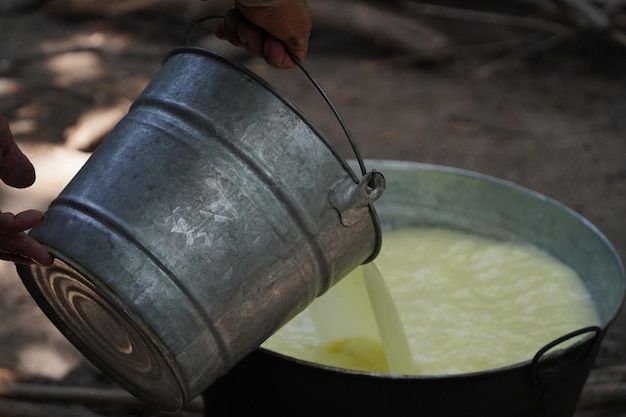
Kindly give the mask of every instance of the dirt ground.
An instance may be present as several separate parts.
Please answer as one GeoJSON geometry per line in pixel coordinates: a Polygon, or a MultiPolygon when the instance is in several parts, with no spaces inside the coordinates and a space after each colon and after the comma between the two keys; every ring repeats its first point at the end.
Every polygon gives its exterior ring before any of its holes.
{"type": "MultiPolygon", "coordinates": [[[[515,182],[562,202],[587,218],[605,234],[622,259],[626,259],[626,48],[592,33],[576,31],[554,41],[523,48],[520,43],[502,47],[503,41],[519,39],[532,30],[498,23],[486,24],[469,18],[452,20],[428,15],[413,18],[418,29],[411,36],[413,50],[399,44],[396,32],[362,22],[358,29],[319,8],[322,19],[316,21],[306,66],[322,85],[343,116],[365,158],[419,161],[468,169],[515,182]]],[[[72,15],[67,11],[54,13],[43,2],[21,11],[0,14],[0,113],[9,119],[16,138],[37,168],[38,180],[33,187],[21,191],[0,187],[0,206],[5,212],[47,207],[114,123],[157,72],[167,51],[181,44],[188,26],[199,10],[105,15],[72,15]]],[[[107,386],[106,382],[45,318],[24,289],[11,264],[0,261],[0,380],[27,376],[39,382],[107,386]]],[[[277,71],[240,51],[218,42],[202,27],[193,39],[193,43],[213,49],[255,70],[302,110],[347,156],[351,157],[344,134],[320,96],[299,70],[277,71]]],[[[626,316],[624,312],[612,324],[596,361],[597,368],[626,365],[626,316]]],[[[40,415],[149,415],[148,411],[116,407],[61,408],[40,408],[40,415]]],[[[621,406],[579,411],[576,417],[625,417],[625,401],[621,406]]],[[[0,396],[0,415],[20,415],[20,402],[6,402],[0,396]]],[[[527,8],[512,8],[511,13],[529,13],[527,8]]]]}

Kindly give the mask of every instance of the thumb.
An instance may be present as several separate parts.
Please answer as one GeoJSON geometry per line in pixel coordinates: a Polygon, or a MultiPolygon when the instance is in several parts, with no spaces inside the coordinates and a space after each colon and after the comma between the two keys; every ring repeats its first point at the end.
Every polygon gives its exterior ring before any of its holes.
{"type": "Polygon", "coordinates": [[[7,121],[0,116],[0,179],[8,185],[13,187],[24,188],[32,185],[35,180],[35,171],[33,166],[26,156],[22,152],[14,141],[7,121]]]}

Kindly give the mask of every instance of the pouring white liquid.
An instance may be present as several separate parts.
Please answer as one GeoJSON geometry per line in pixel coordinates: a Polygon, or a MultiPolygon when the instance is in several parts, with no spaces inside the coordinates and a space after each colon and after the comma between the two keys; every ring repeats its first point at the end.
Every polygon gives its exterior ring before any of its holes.
{"type": "MultiPolygon", "coordinates": [[[[376,261],[392,298],[385,303],[370,302],[363,274],[364,267],[359,267],[265,342],[263,347],[297,358],[338,367],[381,372],[440,375],[487,370],[528,360],[545,344],[569,332],[587,326],[600,324],[590,295],[574,271],[536,248],[527,245],[496,241],[445,229],[411,228],[385,232],[382,250],[376,261]],[[402,321],[401,325],[380,322],[382,317],[393,320],[395,308],[402,321]],[[411,358],[402,347],[407,345],[411,358]],[[390,344],[397,350],[391,354],[390,344]]],[[[371,292],[375,299],[385,291],[377,290],[371,292]]]]}
{"type": "Polygon", "coordinates": [[[411,350],[404,328],[401,318],[396,307],[394,299],[376,265],[372,262],[363,266],[363,275],[369,298],[377,323],[379,335],[382,342],[388,366],[389,372],[394,373],[402,373],[414,368],[411,350]]]}

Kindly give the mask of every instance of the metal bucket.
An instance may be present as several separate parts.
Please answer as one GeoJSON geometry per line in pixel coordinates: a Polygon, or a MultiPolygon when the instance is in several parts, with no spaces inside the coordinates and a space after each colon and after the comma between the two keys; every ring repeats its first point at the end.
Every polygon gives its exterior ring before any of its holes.
{"type": "Polygon", "coordinates": [[[114,381],[148,403],[163,410],[178,410],[263,342],[270,335],[357,266],[374,258],[380,247],[380,225],[372,204],[384,190],[384,177],[373,171],[360,177],[298,110],[252,72],[202,48],[182,47],[170,52],[160,71],[124,117],[48,209],[45,222],[29,233],[57,258],[52,268],[17,266],[26,288],[51,320],[80,351],[114,381]]]}
{"type": "Polygon", "coordinates": [[[496,178],[453,168],[401,161],[366,161],[368,165],[385,173],[387,188],[384,196],[375,204],[384,230],[414,226],[443,226],[501,239],[523,241],[540,247],[575,270],[591,293],[602,325],[578,329],[557,339],[538,350],[535,356],[512,366],[480,372],[455,375],[395,375],[347,370],[308,362],[261,349],[255,351],[204,392],[207,416],[253,416],[264,412],[276,416],[413,416],[420,415],[442,417],[572,417],[582,389],[594,362],[603,337],[623,303],[625,288],[624,268],[613,247],[599,231],[585,219],[559,203],[530,190],[496,178]]]}

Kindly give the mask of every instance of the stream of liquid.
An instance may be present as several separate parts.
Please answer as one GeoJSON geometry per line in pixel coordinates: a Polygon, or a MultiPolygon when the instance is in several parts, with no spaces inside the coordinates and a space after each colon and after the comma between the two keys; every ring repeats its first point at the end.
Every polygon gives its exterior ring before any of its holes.
{"type": "Polygon", "coordinates": [[[414,368],[411,350],[400,315],[399,314],[393,297],[386,284],[384,279],[375,263],[372,262],[363,266],[363,276],[372,310],[376,319],[378,331],[384,350],[389,372],[400,374],[414,368]]]}
{"type": "Polygon", "coordinates": [[[266,341],[262,347],[301,359],[342,368],[399,374],[420,374],[439,375],[482,371],[528,360],[545,344],[567,333],[589,325],[599,325],[599,319],[591,297],[583,283],[573,270],[535,247],[524,244],[497,241],[461,232],[437,228],[409,228],[385,232],[382,250],[375,262],[357,268],[266,341]]]}

